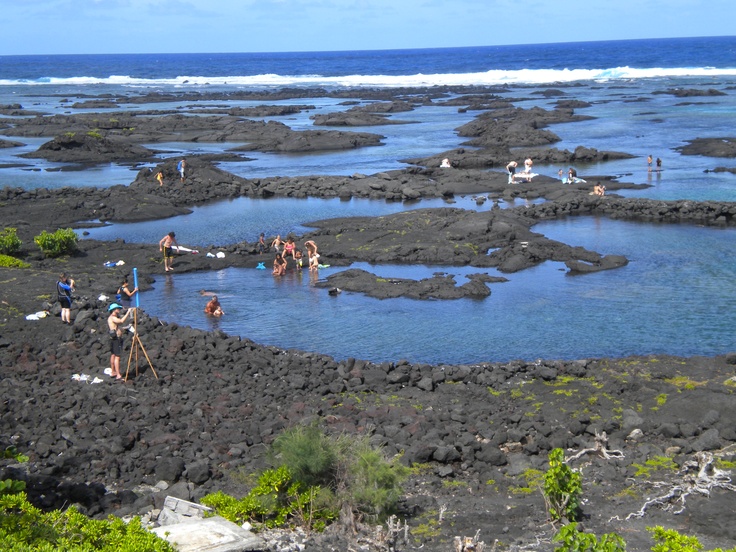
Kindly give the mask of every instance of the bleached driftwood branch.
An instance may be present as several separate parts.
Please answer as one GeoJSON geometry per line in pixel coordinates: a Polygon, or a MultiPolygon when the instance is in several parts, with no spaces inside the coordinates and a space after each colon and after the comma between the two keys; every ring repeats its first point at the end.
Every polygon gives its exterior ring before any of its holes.
{"type": "MultiPolygon", "coordinates": [[[[728,473],[717,468],[714,464],[714,456],[711,452],[702,451],[695,454],[695,458],[684,463],[679,473],[682,474],[682,480],[672,485],[667,493],[648,500],[639,511],[628,514],[626,520],[636,517],[640,518],[644,516],[648,508],[652,506],[659,506],[665,511],[669,511],[675,514],[680,514],[685,510],[687,497],[694,495],[710,496],[710,491],[715,488],[719,488],[736,492],[736,486],[732,483],[728,473]]],[[[665,487],[669,484],[658,482],[653,484],[657,488],[665,487]]]]}
{"type": "Polygon", "coordinates": [[[565,459],[566,463],[576,460],[587,454],[593,454],[605,459],[618,458],[624,458],[623,452],[616,450],[607,450],[608,438],[605,431],[601,432],[596,431],[595,436],[595,444],[593,447],[584,449],[573,455],[565,459]]]}

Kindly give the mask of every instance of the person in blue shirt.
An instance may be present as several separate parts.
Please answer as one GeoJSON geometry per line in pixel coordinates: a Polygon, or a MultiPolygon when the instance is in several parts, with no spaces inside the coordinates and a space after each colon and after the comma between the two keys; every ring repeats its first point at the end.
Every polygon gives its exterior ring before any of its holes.
{"type": "Polygon", "coordinates": [[[75,283],[73,279],[69,278],[68,274],[64,272],[60,274],[57,284],[57,294],[61,309],[61,317],[62,323],[71,324],[70,316],[72,301],[72,294],[75,290],[75,283]]]}
{"type": "Polygon", "coordinates": [[[185,180],[186,158],[183,158],[178,162],[177,166],[177,170],[180,174],[182,184],[185,180]]]}

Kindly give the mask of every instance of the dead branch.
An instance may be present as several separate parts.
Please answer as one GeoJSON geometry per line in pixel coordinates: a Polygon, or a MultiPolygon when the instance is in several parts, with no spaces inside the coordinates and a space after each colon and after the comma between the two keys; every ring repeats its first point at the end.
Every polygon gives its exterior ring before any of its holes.
{"type": "MultiPolygon", "coordinates": [[[[678,474],[682,474],[682,481],[672,485],[668,492],[647,501],[641,509],[628,515],[625,519],[628,520],[634,517],[642,518],[650,506],[659,506],[665,511],[671,512],[676,515],[681,513],[685,510],[687,497],[694,495],[709,496],[712,489],[718,488],[736,492],[736,485],[732,484],[728,473],[717,468],[714,464],[714,453],[703,451],[695,454],[695,458],[684,463],[678,474]]],[[[668,485],[662,482],[652,484],[658,489],[668,485]]]]}
{"type": "Polygon", "coordinates": [[[595,437],[595,443],[594,447],[584,449],[572,456],[565,459],[566,463],[576,460],[587,454],[593,454],[605,459],[618,458],[624,458],[623,452],[618,450],[613,450],[609,451],[607,448],[608,442],[608,438],[606,432],[604,431],[600,433],[596,430],[595,437]]]}

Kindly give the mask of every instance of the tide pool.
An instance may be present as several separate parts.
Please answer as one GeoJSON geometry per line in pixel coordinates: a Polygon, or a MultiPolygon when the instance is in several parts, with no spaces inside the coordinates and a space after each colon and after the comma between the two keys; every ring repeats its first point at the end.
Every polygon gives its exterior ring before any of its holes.
{"type": "MultiPolygon", "coordinates": [[[[192,213],[160,220],[131,223],[117,223],[101,227],[86,229],[77,233],[89,232],[84,237],[105,241],[120,239],[133,243],[155,243],[172,230],[176,232],[178,241],[183,245],[199,247],[228,245],[245,241],[256,242],[260,233],[264,232],[267,237],[279,234],[284,237],[290,233],[303,234],[310,231],[309,222],[341,217],[382,216],[415,209],[438,207],[454,207],[479,210],[490,210],[494,205],[493,201],[486,201],[480,205],[470,195],[456,197],[453,203],[439,198],[408,202],[356,199],[285,198],[281,197],[265,199],[239,198],[192,208],[192,213]]],[[[500,206],[509,207],[525,204],[524,199],[511,202],[502,202],[500,206]]]]}
{"type": "MultiPolygon", "coordinates": [[[[608,253],[625,254],[631,261],[625,268],[580,276],[568,276],[562,263],[548,262],[535,268],[507,276],[509,282],[491,285],[492,295],[484,300],[424,301],[405,299],[378,300],[347,291],[333,297],[313,283],[343,268],[321,269],[318,275],[291,271],[284,277],[274,279],[269,270],[229,269],[208,273],[159,276],[153,291],[141,294],[141,305],[148,314],[170,321],[203,329],[218,329],[265,344],[330,354],[338,359],[353,357],[379,362],[406,359],[412,362],[461,364],[518,359],[565,359],[646,354],[711,355],[733,351],[736,310],[736,264],[730,255],[736,229],[716,229],[677,225],[649,225],[588,217],[541,224],[534,228],[554,239],[608,253]],[[207,299],[198,293],[202,288],[217,293],[227,314],[221,319],[210,319],[202,312],[207,299]]],[[[411,266],[372,266],[358,262],[352,267],[363,268],[383,277],[426,278],[439,271],[454,274],[459,285],[467,281],[463,275],[480,271],[469,267],[411,266]]],[[[503,275],[491,270],[485,271],[492,275],[503,275]]]]}

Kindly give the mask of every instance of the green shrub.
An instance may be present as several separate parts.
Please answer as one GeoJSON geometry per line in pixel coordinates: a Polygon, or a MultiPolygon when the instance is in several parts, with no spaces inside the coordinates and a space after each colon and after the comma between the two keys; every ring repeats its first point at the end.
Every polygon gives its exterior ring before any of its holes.
{"type": "Polygon", "coordinates": [[[408,468],[400,465],[396,459],[390,461],[386,459],[382,451],[374,448],[370,445],[367,438],[351,438],[353,442],[346,458],[346,478],[342,482],[338,477],[338,486],[344,486],[344,491],[341,495],[343,507],[349,506],[360,516],[374,522],[383,521],[393,512],[402,493],[402,483],[408,474],[408,468]]]}
{"type": "Polygon", "coordinates": [[[64,511],[56,510],[45,513],[29,503],[25,491],[0,496],[0,550],[15,551],[43,551],[88,552],[92,551],[115,552],[131,552],[144,550],[152,552],[175,552],[175,548],[164,540],[143,528],[138,517],[126,524],[122,519],[110,516],[105,520],[92,520],[71,507],[64,511]]]}
{"type": "Polygon", "coordinates": [[[599,538],[595,534],[581,532],[577,530],[577,523],[569,523],[561,528],[555,536],[553,540],[562,543],[555,550],[555,552],[622,552],[626,550],[626,545],[622,537],[615,533],[611,533],[605,534],[599,538]]]}
{"type": "Polygon", "coordinates": [[[9,255],[16,255],[22,246],[22,241],[17,237],[17,228],[7,227],[0,233],[0,254],[9,255]]]}
{"type": "Polygon", "coordinates": [[[242,523],[247,520],[268,527],[276,527],[292,521],[300,524],[308,530],[320,530],[343,514],[346,523],[358,518],[381,521],[393,512],[402,492],[401,483],[408,474],[409,469],[385,458],[382,451],[371,446],[366,438],[348,436],[330,437],[315,426],[300,426],[287,430],[278,436],[273,445],[274,461],[281,466],[262,472],[255,487],[240,500],[220,492],[205,496],[200,502],[215,509],[218,514],[236,523],[242,523]]]}
{"type": "Polygon", "coordinates": [[[241,500],[218,491],[202,498],[201,503],[214,509],[218,515],[238,524],[248,521],[267,528],[279,527],[287,524],[289,519],[296,518],[308,530],[322,530],[328,522],[333,520],[338,516],[334,508],[334,496],[319,487],[310,487],[306,489],[298,482],[294,481],[287,467],[282,466],[276,469],[265,470],[259,478],[256,486],[241,500]]]}
{"type": "MultiPolygon", "coordinates": [[[[659,525],[655,527],[648,527],[647,529],[652,535],[656,543],[651,549],[654,552],[699,552],[703,550],[703,546],[696,537],[681,535],[678,531],[671,529],[665,529],[659,525]]],[[[711,552],[736,552],[736,548],[732,548],[725,550],[718,548],[711,552]]]]}
{"type": "Polygon", "coordinates": [[[77,244],[78,238],[74,230],[70,228],[58,229],[55,233],[49,233],[44,231],[39,235],[34,237],[34,241],[45,255],[49,257],[57,257],[62,255],[74,253],[77,249],[77,244]]]}
{"type": "Polygon", "coordinates": [[[366,438],[347,435],[335,437],[328,436],[315,426],[298,426],[285,431],[274,441],[274,450],[279,460],[289,468],[295,479],[305,486],[316,485],[330,489],[336,494],[340,510],[376,521],[384,520],[393,511],[402,492],[401,483],[408,475],[409,469],[385,458],[382,451],[371,446],[366,438]]]}
{"type": "Polygon", "coordinates": [[[335,443],[331,440],[315,425],[299,426],[286,430],[277,437],[273,444],[273,451],[278,457],[280,462],[287,466],[295,479],[307,486],[323,485],[330,486],[334,480],[334,472],[338,459],[338,451],[335,443]]]}
{"type": "Polygon", "coordinates": [[[577,521],[580,516],[580,504],[582,488],[581,475],[565,464],[563,449],[556,448],[549,452],[549,461],[550,467],[545,476],[543,492],[552,521],[561,521],[564,517],[569,521],[577,521]]]}
{"type": "Polygon", "coordinates": [[[11,445],[6,448],[3,452],[1,457],[5,459],[12,459],[18,462],[23,463],[28,462],[29,457],[19,452],[16,447],[11,445]]]}
{"type": "Polygon", "coordinates": [[[19,259],[6,255],[0,254],[0,267],[13,268],[30,268],[30,264],[19,259]]]}

